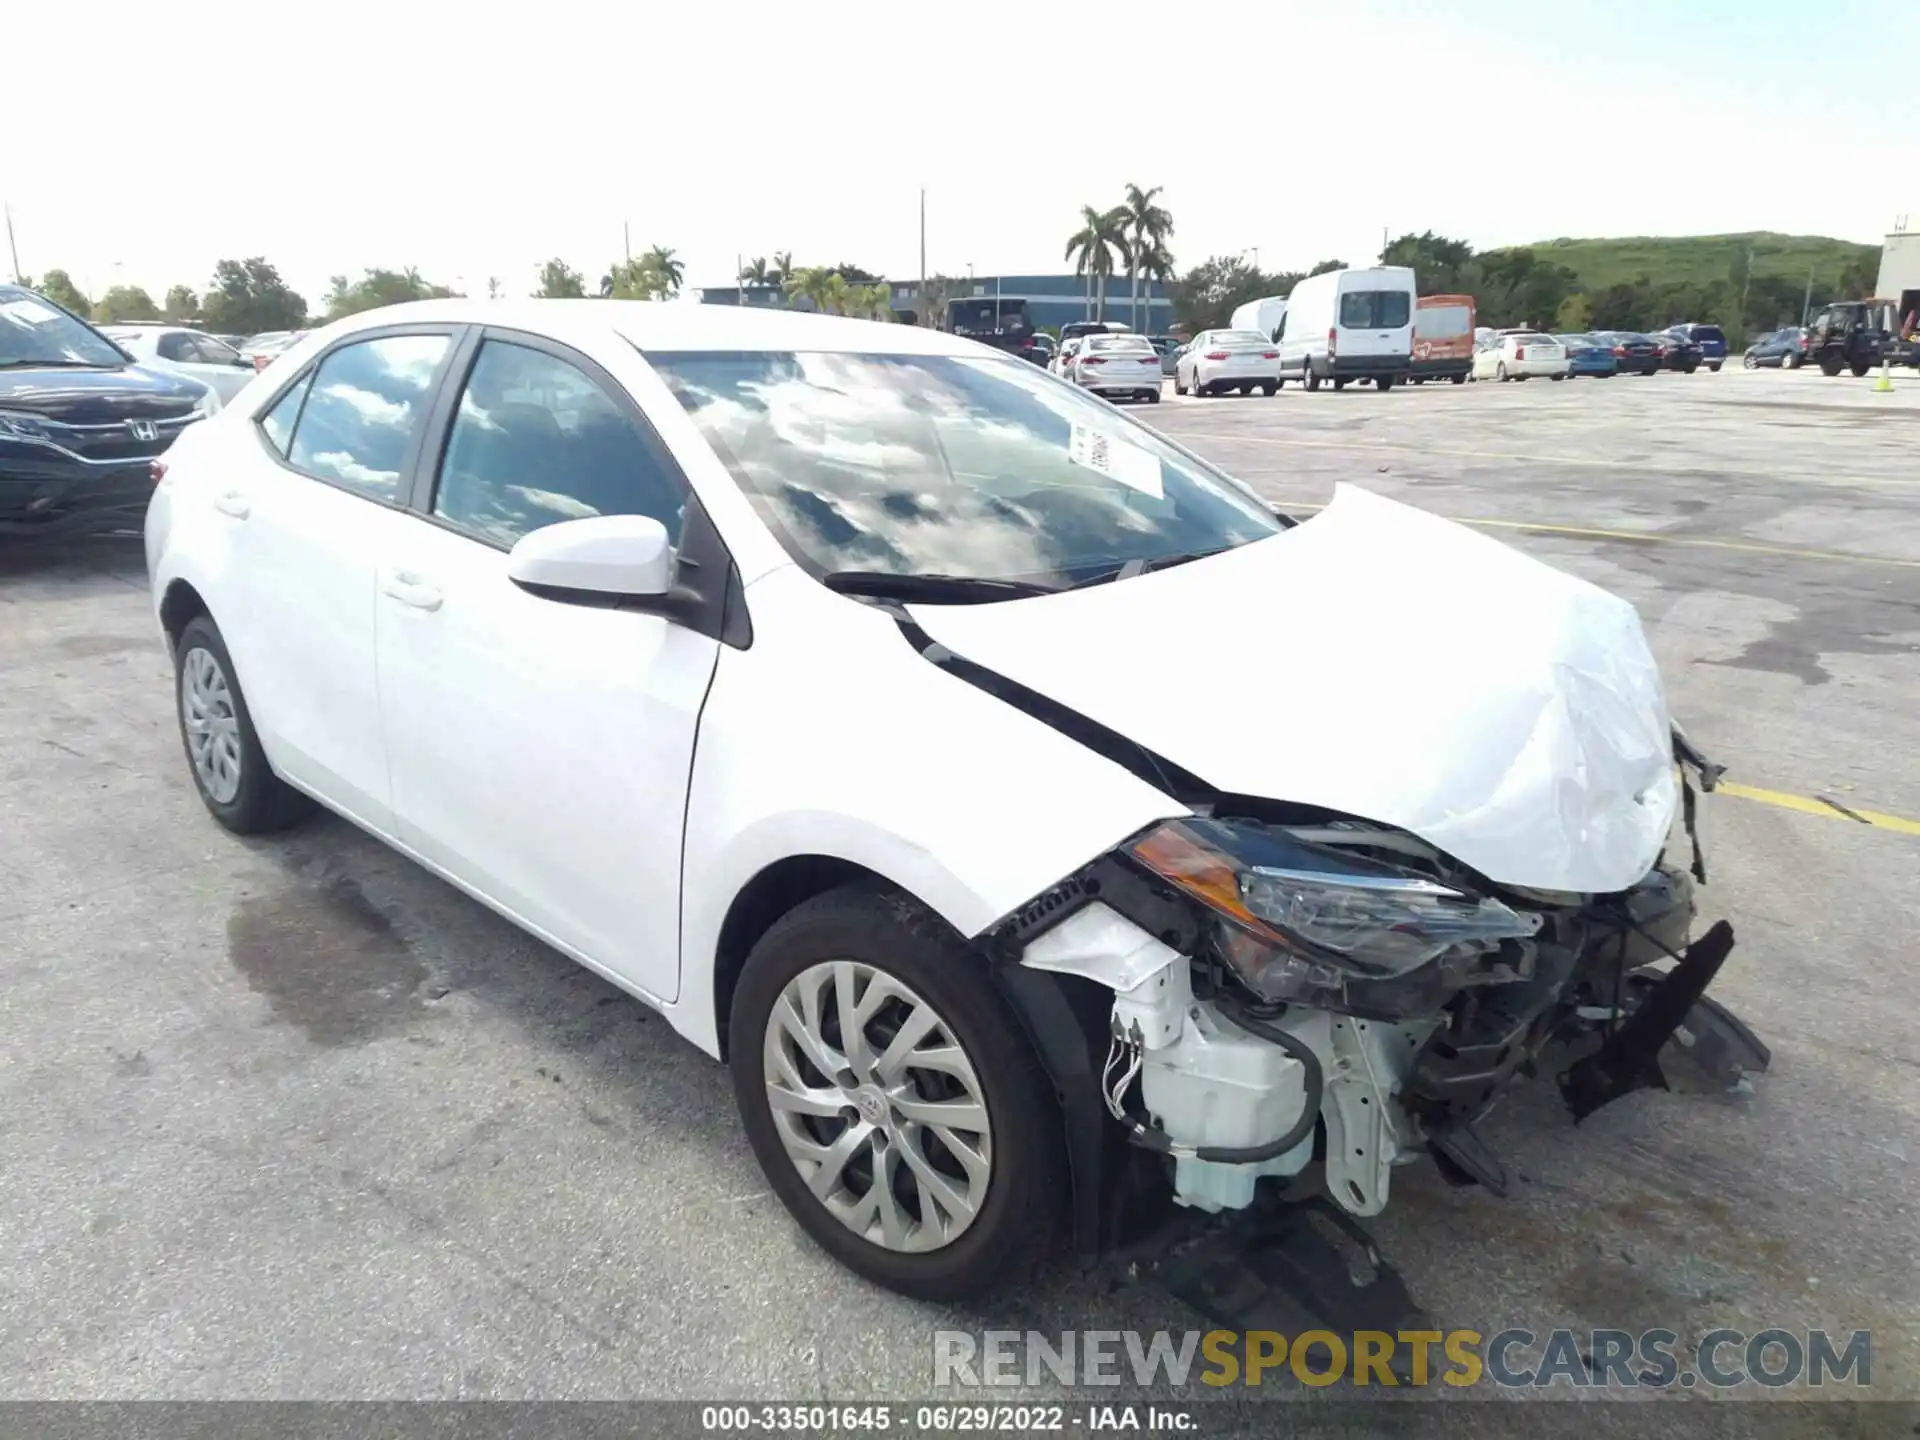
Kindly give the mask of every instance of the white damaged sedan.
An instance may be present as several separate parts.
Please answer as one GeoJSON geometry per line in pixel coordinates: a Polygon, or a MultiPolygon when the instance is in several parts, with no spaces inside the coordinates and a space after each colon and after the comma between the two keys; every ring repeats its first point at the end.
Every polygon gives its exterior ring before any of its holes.
{"type": "Polygon", "coordinates": [[[165,456],[146,526],[154,605],[174,663],[186,771],[215,819],[239,834],[280,829],[325,805],[662,1013],[688,1041],[730,1065],[745,1129],[777,1195],[815,1240],[861,1274],[912,1295],[946,1300],[1014,1281],[1067,1230],[1087,1255],[1133,1243],[1168,1218],[1280,1213],[1318,1202],[1348,1225],[1386,1205],[1393,1168],[1430,1155],[1451,1178],[1500,1188],[1504,1173],[1472,1128],[1512,1081],[1565,1052],[1560,1084],[1576,1116],[1659,1077],[1657,1055],[1677,1028],[1723,1072],[1764,1068],[1765,1049],[1701,994],[1732,942],[1724,924],[1688,947],[1693,881],[1662,853],[1717,773],[1670,724],[1655,666],[1631,605],[1475,532],[1351,487],[1299,524],[1202,460],[1022,359],[929,330],[788,313],[614,302],[445,300],[364,313],[310,334],[165,456]]]}

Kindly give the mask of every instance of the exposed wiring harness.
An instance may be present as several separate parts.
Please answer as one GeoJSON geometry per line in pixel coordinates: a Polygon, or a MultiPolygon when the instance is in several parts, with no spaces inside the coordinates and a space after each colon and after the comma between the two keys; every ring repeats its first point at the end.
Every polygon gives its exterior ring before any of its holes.
{"type": "Polygon", "coordinates": [[[1223,1164],[1256,1164],[1287,1154],[1312,1135],[1319,1119],[1324,1090],[1324,1072],[1318,1057],[1309,1045],[1221,993],[1213,1002],[1236,1026],[1277,1046],[1302,1065],[1304,1097],[1299,1117],[1284,1133],[1269,1142],[1249,1147],[1191,1146],[1174,1140],[1166,1131],[1126,1110],[1125,1096],[1138,1077],[1145,1059],[1140,1046],[1115,1030],[1102,1074],[1102,1089],[1109,1112],[1125,1129],[1129,1142],[1153,1152],[1223,1164]]]}

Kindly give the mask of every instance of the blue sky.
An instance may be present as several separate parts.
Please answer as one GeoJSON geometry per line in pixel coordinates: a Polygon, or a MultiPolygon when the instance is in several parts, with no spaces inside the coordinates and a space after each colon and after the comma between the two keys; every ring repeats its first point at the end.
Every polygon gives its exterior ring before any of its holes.
{"type": "MultiPolygon", "coordinates": [[[[85,286],[204,284],[216,258],[264,253],[315,302],[333,273],[415,265],[432,278],[483,292],[489,275],[519,293],[554,254],[597,278],[623,243],[672,245],[688,263],[689,283],[727,284],[736,259],[790,249],[800,264],[848,261],[904,278],[918,272],[918,189],[927,187],[929,268],[950,273],[1055,270],[1082,202],[1116,203],[1126,182],[1164,186],[1181,263],[1256,248],[1269,269],[1373,257],[1383,230],[1431,229],[1487,246],[1566,236],[1775,230],[1876,240],[1900,212],[1920,214],[1920,7],[1853,0],[1612,0],[1284,3],[1200,7],[1124,1],[975,0],[963,9],[839,0],[830,26],[762,0],[702,7],[549,0],[534,8],[479,8],[450,25],[439,7],[364,0],[199,0],[186,82],[139,84],[183,63],[178,9],[124,0],[93,0],[84,69],[122,80],[82,94],[68,64],[8,64],[6,112],[48,118],[45,143],[8,145],[0,192],[12,204],[23,270],[65,267],[85,286]]],[[[14,33],[57,34],[67,15],[50,0],[14,0],[14,33]]]]}

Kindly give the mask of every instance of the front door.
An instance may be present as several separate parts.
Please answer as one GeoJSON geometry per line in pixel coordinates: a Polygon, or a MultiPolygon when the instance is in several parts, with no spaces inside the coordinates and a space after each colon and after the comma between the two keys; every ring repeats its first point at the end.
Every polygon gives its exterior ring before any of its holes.
{"type": "Polygon", "coordinates": [[[644,513],[660,520],[677,542],[685,490],[676,465],[623,389],[589,360],[545,341],[489,331],[468,369],[423,509],[381,566],[376,607],[381,686],[399,838],[429,861],[559,946],[662,1002],[678,998],[680,844],[697,726],[719,643],[661,617],[531,595],[507,577],[507,551],[520,536],[544,525],[595,515],[644,513]]]}

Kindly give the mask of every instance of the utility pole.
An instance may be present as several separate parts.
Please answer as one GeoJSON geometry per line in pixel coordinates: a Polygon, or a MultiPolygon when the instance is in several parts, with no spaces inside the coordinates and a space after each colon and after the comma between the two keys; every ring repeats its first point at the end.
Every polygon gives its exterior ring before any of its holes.
{"type": "Polygon", "coordinates": [[[626,263],[631,265],[630,222],[623,220],[623,250],[626,263]]]}
{"type": "Polygon", "coordinates": [[[10,254],[11,258],[13,279],[16,284],[23,283],[18,256],[10,210],[10,203],[4,207],[10,254]]]}
{"type": "Polygon", "coordinates": [[[1747,303],[1751,277],[1751,270],[1754,258],[1754,252],[1750,247],[1746,253],[1746,260],[1739,314],[1742,331],[1748,330],[1747,317],[1747,303]]]}
{"type": "MultiPolygon", "coordinates": [[[[929,309],[928,302],[926,259],[926,190],[922,186],[919,193],[919,277],[916,310],[929,309]]],[[[938,322],[929,314],[923,314],[919,316],[921,325],[939,329],[938,322]]]]}
{"type": "Polygon", "coordinates": [[[1810,265],[1809,273],[1803,306],[1801,325],[1805,325],[1811,309],[1811,296],[1814,277],[1814,267],[1810,265]]]}

